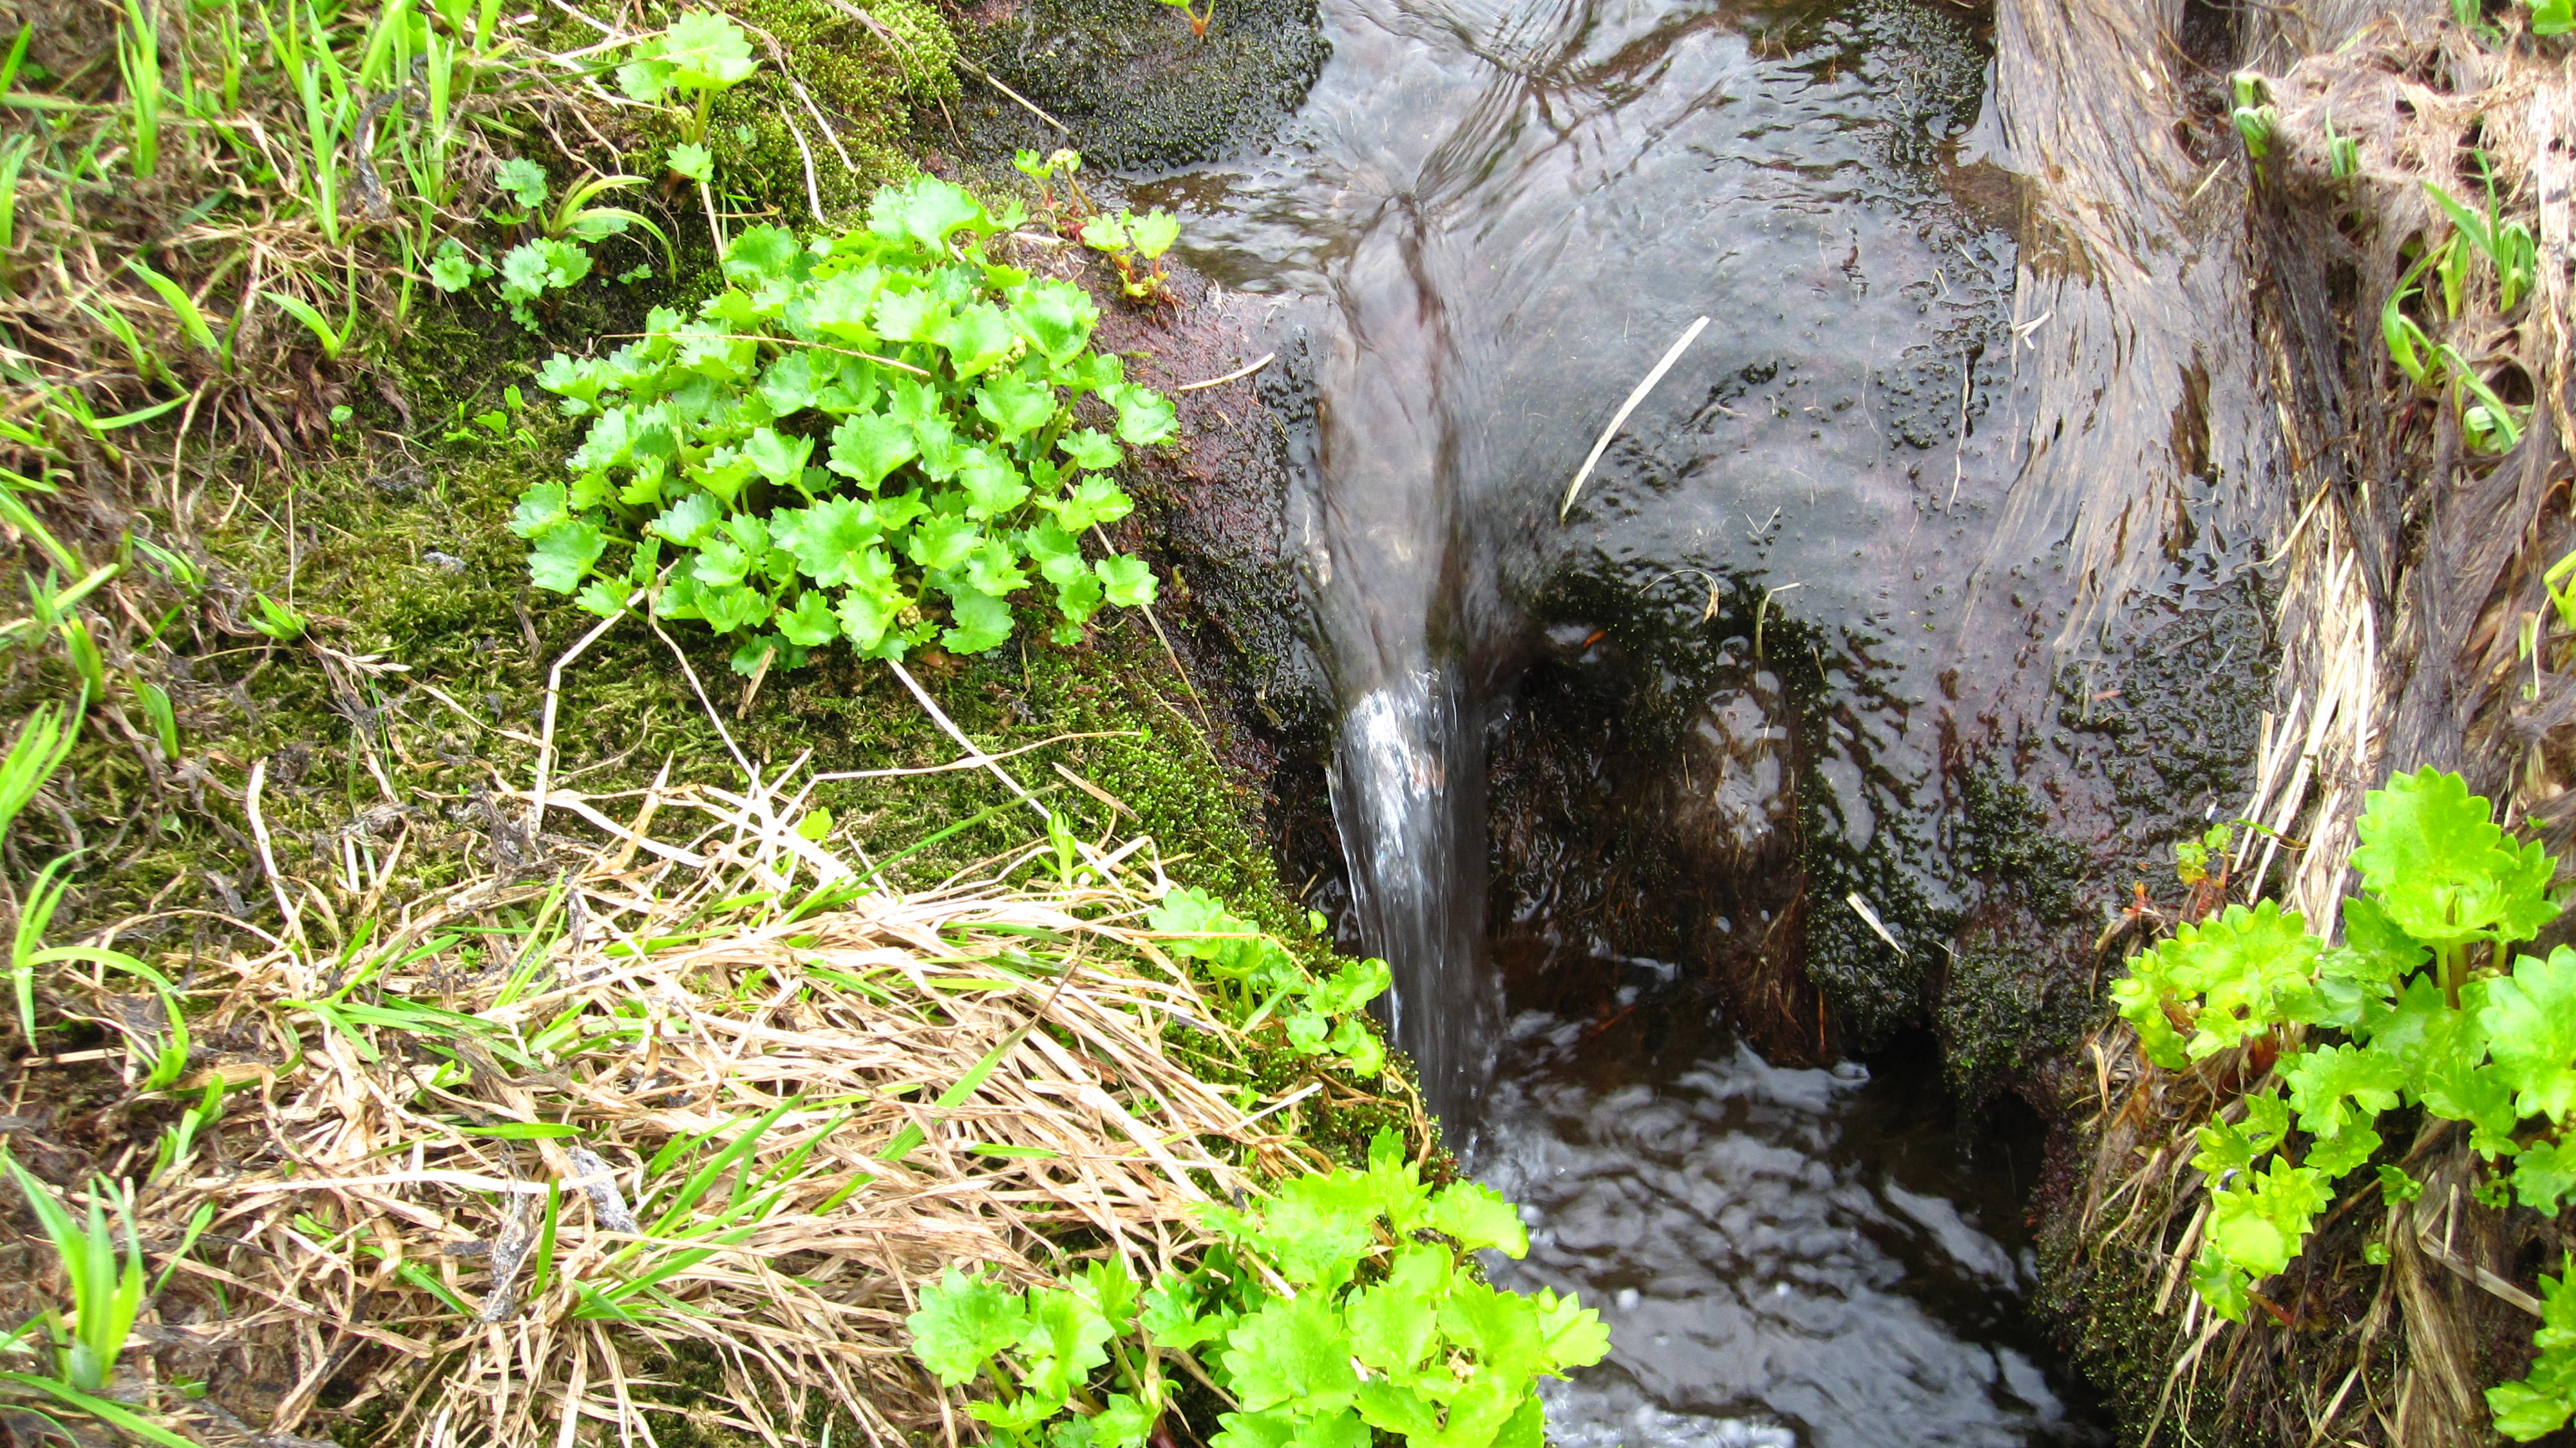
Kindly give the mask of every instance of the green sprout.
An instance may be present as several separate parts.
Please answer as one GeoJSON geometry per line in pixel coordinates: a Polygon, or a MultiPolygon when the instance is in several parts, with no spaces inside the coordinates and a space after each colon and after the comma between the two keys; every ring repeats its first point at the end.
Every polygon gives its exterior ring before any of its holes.
{"type": "Polygon", "coordinates": [[[639,44],[617,72],[621,88],[632,99],[652,104],[675,92],[693,103],[693,109],[683,131],[685,142],[703,144],[714,96],[754,74],[759,64],[742,29],[724,16],[702,11],[685,12],[663,35],[639,44]]]}
{"type": "Polygon", "coordinates": [[[121,1193],[101,1176],[92,1183],[85,1222],[61,1204],[50,1189],[1,1149],[0,1163],[14,1179],[59,1256],[73,1299],[72,1321],[67,1323],[50,1307],[45,1320],[54,1339],[60,1380],[77,1391],[92,1393],[107,1390],[125,1342],[140,1311],[145,1286],[142,1256],[132,1222],[130,1193],[121,1193]],[[102,1200],[116,1200],[123,1233],[122,1262],[102,1200]]]}

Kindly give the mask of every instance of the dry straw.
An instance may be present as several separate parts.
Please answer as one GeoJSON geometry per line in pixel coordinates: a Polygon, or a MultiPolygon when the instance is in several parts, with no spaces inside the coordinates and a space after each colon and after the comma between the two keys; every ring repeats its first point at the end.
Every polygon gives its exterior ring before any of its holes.
{"type": "MultiPolygon", "coordinates": [[[[1268,1095],[1208,1079],[1242,1076],[1239,1043],[1138,918],[1166,884],[1144,841],[1090,850],[1072,879],[1012,887],[1044,845],[923,894],[889,892],[781,823],[800,818],[790,772],[755,790],[667,789],[547,800],[605,827],[610,845],[546,883],[476,885],[336,952],[288,944],[196,972],[190,1023],[200,1049],[183,1094],[228,1082],[223,1125],[143,1191],[138,1215],[155,1270],[176,1268],[127,1357],[139,1389],[205,1377],[206,1399],[147,1391],[145,1402],[200,1442],[311,1433],[326,1389],[335,1421],[373,1424],[370,1437],[431,1445],[651,1444],[678,1417],[778,1444],[809,1441],[825,1421],[876,1444],[956,1438],[965,1418],[911,1362],[902,1321],[922,1284],[950,1266],[984,1263],[1020,1281],[1063,1272],[1070,1256],[1124,1255],[1141,1278],[1200,1240],[1195,1209],[1315,1158],[1295,1137],[1295,1103],[1318,1085],[1268,1095]],[[175,1250],[202,1207],[212,1211],[190,1249],[175,1250]]],[[[86,1011],[114,1014],[107,983],[92,981],[86,1011]]],[[[132,1155],[109,1174],[142,1176],[151,1164],[132,1155]]]]}
{"type": "MultiPolygon", "coordinates": [[[[2576,543],[2565,515],[2567,161],[2546,144],[2576,112],[2576,80],[2560,65],[2474,45],[2448,26],[2387,20],[2317,51],[2270,85],[2281,109],[2268,165],[2287,202],[2273,248],[2308,251],[2363,278],[2341,339],[2265,323],[2258,329],[2285,387],[2306,405],[2282,411],[2298,462],[2296,519],[2279,541],[2280,706],[2265,716],[2253,787],[2237,815],[2265,828],[2241,833],[2228,868],[2242,894],[2273,893],[2331,935],[2352,876],[2347,863],[2364,794],[2397,769],[2456,768],[2565,862],[2576,830],[2576,684],[2543,622],[2539,651],[2517,648],[2551,605],[2541,575],[2576,543]],[[2528,378],[2534,403],[2518,448],[2491,461],[2464,447],[2455,404],[2414,394],[2381,347],[2375,321],[2413,243],[2437,244],[2448,231],[2425,194],[2427,181],[2485,204],[2472,150],[2490,162],[2506,217],[2532,224],[2547,260],[2524,326],[2506,326],[2489,275],[2471,280],[2455,335],[2479,375],[2528,378]],[[2342,435],[2299,435],[2302,418],[2345,423],[2342,435]],[[2328,175],[2339,146],[2348,175],[2328,175]]],[[[2425,1186],[2420,1199],[2388,1208],[2367,1172],[2348,1180],[2303,1255],[2239,1327],[2210,1315],[2187,1282],[2209,1211],[2193,1131],[2206,1120],[2238,1116],[2272,1061],[2238,1050],[2180,1074],[2147,1067],[2117,1023],[2092,1041],[2084,1090],[2097,1105],[2093,1162],[2075,1218],[2084,1271],[2126,1284],[2110,1300],[2141,1306],[2152,1321],[2101,1325],[2162,1344],[2144,1441],[2175,1441],[2215,1427],[2244,1442],[2452,1445],[2488,1441],[2482,1386],[2521,1374],[2535,1318],[2525,1248],[2563,1241],[2554,1222],[2472,1206],[2474,1159],[2453,1124],[2429,1118],[2397,1158],[2425,1186]]]]}

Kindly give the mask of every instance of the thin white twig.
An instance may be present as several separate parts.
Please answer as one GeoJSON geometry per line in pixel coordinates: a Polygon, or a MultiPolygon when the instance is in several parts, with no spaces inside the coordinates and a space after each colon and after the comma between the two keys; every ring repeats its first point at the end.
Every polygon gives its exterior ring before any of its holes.
{"type": "Polygon", "coordinates": [[[254,762],[247,784],[245,796],[246,813],[261,864],[287,929],[299,943],[308,945],[299,913],[290,902],[276,864],[270,838],[260,806],[265,780],[266,758],[254,762]]]}
{"type": "Polygon", "coordinates": [[[1678,360],[1683,352],[1708,324],[1709,318],[1702,315],[1692,323],[1655,366],[1628,396],[1599,437],[1569,486],[1560,509],[1560,524],[1570,512],[1583,485],[1612,440],[1631,414],[1678,360]]]}
{"type": "Polygon", "coordinates": [[[1276,353],[1264,353],[1261,358],[1238,369],[1218,377],[1180,385],[1175,391],[1186,392],[1210,388],[1256,373],[1275,359],[1276,353]]]}
{"type": "Polygon", "coordinates": [[[979,760],[985,768],[1035,811],[1042,821],[1050,817],[1050,811],[1008,772],[1002,768],[995,757],[988,754],[964,733],[899,661],[887,659],[887,666],[945,734],[979,760]]]}
{"type": "Polygon", "coordinates": [[[821,205],[813,155],[800,127],[794,122],[792,116],[781,115],[799,149],[803,167],[803,176],[809,200],[809,209],[818,225],[825,223],[826,219],[821,205]]]}
{"type": "Polygon", "coordinates": [[[956,63],[981,79],[1064,135],[1071,136],[1070,128],[974,62],[961,55],[954,58],[956,63]]]}
{"type": "Polygon", "coordinates": [[[575,661],[600,637],[624,616],[626,610],[645,596],[639,587],[621,605],[617,613],[604,619],[587,633],[551,666],[544,702],[534,788],[527,826],[527,833],[532,847],[539,837],[549,792],[549,781],[555,752],[554,739],[564,670],[575,661]]]}

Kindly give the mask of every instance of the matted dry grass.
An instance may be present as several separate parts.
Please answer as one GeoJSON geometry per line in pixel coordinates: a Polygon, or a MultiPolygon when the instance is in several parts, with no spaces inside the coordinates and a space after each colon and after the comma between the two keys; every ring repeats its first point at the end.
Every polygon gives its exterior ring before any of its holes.
{"type": "MultiPolygon", "coordinates": [[[[2338,267],[2357,279],[2330,300],[2341,326],[2262,326],[2299,465],[2296,522],[2273,545],[2281,564],[2279,708],[2267,717],[2252,790],[2239,814],[2271,832],[2241,836],[2229,870],[2237,895],[2275,895],[2331,936],[2353,877],[2347,864],[2364,795],[2395,771],[2430,764],[2459,771],[2569,867],[2576,851],[2576,665],[2541,578],[2576,542],[2567,507],[2568,271],[2576,162],[2555,142],[2576,128],[2576,80],[2563,61],[2481,46],[2431,17],[2375,20],[2339,46],[2330,35],[2270,85],[2281,114],[2272,149],[2273,211],[2254,222],[2274,254],[2304,253],[2286,272],[2324,289],[2338,267]],[[2499,458],[2466,447],[2454,400],[2421,395],[2390,362],[2376,322],[2414,244],[2448,234],[2423,185],[2484,205],[2470,151],[2490,160],[2506,216],[2532,227],[2542,255],[2534,301],[2508,316],[2481,261],[2450,333],[2471,366],[2530,410],[2521,444],[2499,458]],[[2350,142],[2351,178],[2331,176],[2335,140],[2350,142]]],[[[2117,1022],[2095,1036],[2085,1067],[2097,1134],[2076,1225],[2092,1267],[2145,1297],[2166,1370],[2147,1440],[2221,1427],[2247,1442],[2461,1445],[2490,1442],[2482,1387],[2522,1374],[2536,1320],[2526,1248],[2563,1242],[2557,1225],[2525,1210],[2490,1212],[2469,1200],[2480,1172],[2459,1131],[2433,1120],[2397,1153],[2425,1188],[2420,1200],[2388,1210],[2366,1172],[2350,1180],[2265,1310],[2241,1327],[2209,1314],[2186,1281],[2208,1212],[2192,1131],[2213,1114],[2235,1115],[2270,1063],[2230,1051],[2189,1073],[2160,1072],[2136,1056],[2134,1035],[2117,1022]],[[2384,1269],[2362,1260],[2372,1242],[2388,1249],[2384,1269]]]]}
{"type": "MultiPolygon", "coordinates": [[[[197,969],[190,1012],[198,1068],[180,1094],[230,1082],[222,1126],[142,1191],[137,1214],[154,1269],[176,1264],[127,1355],[139,1399],[197,1440],[289,1442],[323,1421],[364,1424],[370,1440],[435,1445],[650,1444],[676,1417],[774,1444],[810,1441],[826,1421],[877,1444],[961,1439],[972,1425],[911,1361],[902,1321],[920,1284],[951,1266],[984,1263],[1018,1280],[1062,1273],[1069,1255],[1123,1254],[1143,1277],[1199,1238],[1194,1211],[1316,1156],[1295,1137],[1301,1100],[1351,1089],[1318,1076],[1271,1096],[1209,1078],[1246,1080],[1241,1044],[1138,919],[1165,884],[1148,842],[1081,848],[1070,882],[1044,844],[927,894],[893,894],[789,827],[800,810],[774,783],[739,793],[700,789],[599,800],[553,790],[548,801],[606,825],[613,841],[548,882],[482,885],[422,908],[355,948],[310,949],[288,884],[290,928],[271,951],[197,969]],[[165,1389],[204,1378],[202,1400],[165,1389]]],[[[106,981],[62,982],[70,1006],[152,1037],[106,981]]],[[[153,1163],[138,1155],[108,1173],[143,1178],[153,1163]]]]}

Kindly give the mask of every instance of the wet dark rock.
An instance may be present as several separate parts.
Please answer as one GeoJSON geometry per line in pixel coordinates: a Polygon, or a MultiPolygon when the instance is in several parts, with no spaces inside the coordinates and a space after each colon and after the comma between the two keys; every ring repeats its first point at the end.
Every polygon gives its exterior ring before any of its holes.
{"type": "Polygon", "coordinates": [[[1057,130],[985,79],[969,75],[958,118],[974,151],[993,156],[1072,145],[1091,163],[1131,171],[1150,171],[1210,160],[1251,140],[1294,110],[1329,56],[1313,0],[1197,0],[1216,9],[1204,37],[1195,37],[1182,9],[1150,0],[985,0],[961,28],[961,46],[973,62],[1070,130],[1057,130]]]}

